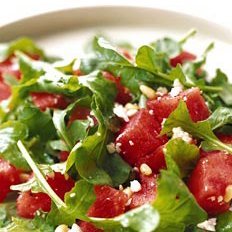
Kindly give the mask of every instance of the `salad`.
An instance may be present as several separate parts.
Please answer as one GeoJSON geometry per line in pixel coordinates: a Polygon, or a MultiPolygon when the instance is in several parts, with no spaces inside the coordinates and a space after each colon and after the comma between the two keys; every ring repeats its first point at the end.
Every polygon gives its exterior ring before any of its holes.
{"type": "Polygon", "coordinates": [[[184,48],[186,41],[196,33],[192,31],[179,41],[168,36],[137,48],[128,43],[121,43],[116,46],[111,42],[102,36],[97,36],[90,42],[85,56],[68,62],[56,57],[49,56],[28,38],[22,38],[0,45],[0,232],[35,231],[40,232],[99,232],[103,231],[112,232],[194,232],[211,231],[228,232],[232,230],[232,85],[223,71],[217,68],[214,76],[209,77],[204,67],[208,52],[213,48],[213,44],[209,45],[202,55],[197,56],[184,48]]]}

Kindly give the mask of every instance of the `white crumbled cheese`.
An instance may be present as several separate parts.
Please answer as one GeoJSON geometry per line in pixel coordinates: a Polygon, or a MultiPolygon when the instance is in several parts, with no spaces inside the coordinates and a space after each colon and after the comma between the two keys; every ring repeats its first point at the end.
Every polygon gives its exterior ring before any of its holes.
{"type": "Polygon", "coordinates": [[[69,230],[68,226],[64,224],[60,224],[62,225],[57,226],[55,230],[55,232],[68,232],[69,230]]]}
{"type": "Polygon", "coordinates": [[[170,92],[170,96],[175,97],[179,95],[181,91],[182,93],[183,89],[183,85],[180,83],[179,79],[175,79],[173,85],[173,87],[170,92]]]}
{"type": "Polygon", "coordinates": [[[225,194],[224,199],[225,202],[230,202],[232,199],[232,185],[228,185],[225,190],[225,194]]]}
{"type": "Polygon", "coordinates": [[[130,181],[130,188],[132,192],[139,192],[141,189],[142,188],[140,183],[136,180],[132,180],[134,181],[130,181]]]}
{"type": "Polygon", "coordinates": [[[159,87],[157,90],[157,94],[161,95],[162,96],[168,93],[168,91],[166,87],[159,87]]]}
{"type": "Polygon", "coordinates": [[[134,142],[131,140],[129,140],[129,142],[130,146],[134,146],[134,142]]]}
{"type": "Polygon", "coordinates": [[[116,103],[115,104],[113,110],[114,114],[118,116],[120,118],[124,119],[124,121],[128,122],[129,120],[126,109],[123,107],[123,105],[116,103]]]}
{"type": "Polygon", "coordinates": [[[152,174],[152,170],[147,164],[143,163],[142,165],[141,163],[140,169],[141,173],[148,176],[152,174]]]}
{"type": "Polygon", "coordinates": [[[71,193],[70,196],[70,198],[74,198],[76,195],[76,193],[71,193]]]}
{"type": "Polygon", "coordinates": [[[140,87],[139,87],[141,92],[147,97],[147,98],[152,99],[156,97],[156,93],[155,90],[154,90],[151,88],[145,85],[140,85],[140,87]]]}
{"type": "Polygon", "coordinates": [[[82,232],[81,228],[76,224],[73,224],[71,228],[68,232],[82,232]]]}
{"type": "Polygon", "coordinates": [[[176,127],[172,129],[173,134],[172,138],[174,139],[175,138],[180,138],[184,141],[188,143],[191,143],[192,139],[191,135],[188,133],[184,131],[183,130],[181,127],[176,127]]]}
{"type": "Polygon", "coordinates": [[[198,228],[203,229],[209,231],[217,231],[215,230],[216,222],[216,218],[212,218],[210,219],[198,224],[198,226],[197,224],[198,228]]]}
{"type": "Polygon", "coordinates": [[[112,154],[116,152],[116,148],[114,143],[110,142],[112,143],[106,145],[107,149],[110,154],[112,154]]]}
{"type": "Polygon", "coordinates": [[[90,123],[89,126],[92,127],[94,126],[94,121],[92,117],[88,116],[87,115],[87,119],[88,119],[90,123]]]}
{"type": "Polygon", "coordinates": [[[130,187],[128,187],[123,190],[123,191],[128,197],[129,199],[131,197],[133,193],[130,187]]]}
{"type": "Polygon", "coordinates": [[[183,99],[186,103],[187,100],[187,97],[185,96],[184,95],[183,99]]]}
{"type": "Polygon", "coordinates": [[[117,153],[120,153],[121,152],[121,148],[120,148],[122,144],[120,143],[116,143],[115,148],[117,153]]]}
{"type": "Polygon", "coordinates": [[[149,110],[149,114],[152,115],[154,115],[154,111],[153,110],[149,110]]]}

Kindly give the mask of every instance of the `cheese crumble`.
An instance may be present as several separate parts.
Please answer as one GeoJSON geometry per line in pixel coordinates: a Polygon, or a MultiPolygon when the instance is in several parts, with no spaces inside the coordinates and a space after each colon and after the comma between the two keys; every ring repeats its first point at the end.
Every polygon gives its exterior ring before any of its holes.
{"type": "Polygon", "coordinates": [[[142,188],[140,183],[136,180],[132,180],[134,181],[130,181],[130,188],[132,192],[139,192],[141,189],[142,188]]]}
{"type": "Polygon", "coordinates": [[[172,138],[174,139],[175,138],[180,138],[184,141],[188,143],[191,143],[192,139],[191,135],[188,133],[184,131],[183,130],[181,127],[176,127],[172,129],[173,134],[172,138]]]}
{"type": "Polygon", "coordinates": [[[212,218],[210,219],[198,224],[198,226],[197,224],[198,228],[207,230],[208,231],[216,231],[215,227],[216,225],[216,218],[212,218]]]}

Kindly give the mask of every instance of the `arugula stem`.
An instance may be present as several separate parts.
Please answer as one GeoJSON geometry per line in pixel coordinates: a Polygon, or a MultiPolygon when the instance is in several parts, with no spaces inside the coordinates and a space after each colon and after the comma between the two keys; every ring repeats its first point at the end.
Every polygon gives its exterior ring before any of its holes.
{"type": "MultiPolygon", "coordinates": [[[[224,89],[222,87],[216,86],[199,86],[200,89],[207,92],[220,92],[224,89]]],[[[183,84],[186,85],[184,86],[188,88],[195,87],[199,87],[193,84],[187,83],[183,84]]]]}
{"type": "Polygon", "coordinates": [[[196,29],[192,29],[188,32],[187,33],[183,38],[179,40],[179,44],[181,45],[185,43],[186,41],[197,33],[197,30],[196,29]]]}
{"type": "Polygon", "coordinates": [[[50,186],[46,180],[44,176],[33,160],[23,144],[21,140],[20,139],[17,143],[17,145],[22,155],[26,160],[29,165],[33,171],[34,174],[37,179],[38,179],[39,183],[44,191],[49,195],[54,202],[58,208],[65,207],[66,207],[66,205],[54,191],[50,186]]]}
{"type": "Polygon", "coordinates": [[[225,144],[218,140],[216,140],[210,137],[206,136],[205,137],[206,139],[211,142],[215,144],[227,151],[231,154],[232,154],[232,147],[229,146],[225,144]]]}

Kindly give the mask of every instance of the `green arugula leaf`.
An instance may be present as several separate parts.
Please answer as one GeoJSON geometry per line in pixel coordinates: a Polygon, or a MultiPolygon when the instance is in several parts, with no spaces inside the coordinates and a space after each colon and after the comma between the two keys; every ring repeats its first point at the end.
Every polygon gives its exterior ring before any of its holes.
{"type": "Polygon", "coordinates": [[[207,120],[210,124],[213,131],[214,130],[228,124],[232,124],[232,108],[220,107],[214,111],[207,120]]]}
{"type": "MultiPolygon", "coordinates": [[[[144,45],[138,49],[136,56],[136,63],[138,67],[148,71],[155,74],[156,75],[160,73],[158,72],[166,72],[170,69],[169,60],[165,53],[160,53],[156,52],[153,48],[146,45],[144,45]]],[[[170,80],[167,74],[167,80],[170,80]]],[[[164,78],[164,74],[162,77],[164,78]]]]}
{"type": "Polygon", "coordinates": [[[78,90],[81,88],[78,81],[77,76],[67,75],[55,68],[51,64],[41,61],[35,61],[30,58],[23,53],[17,52],[16,54],[19,60],[20,67],[23,77],[19,85],[13,87],[13,98],[16,102],[17,97],[21,98],[28,94],[28,92],[45,92],[63,94],[69,96],[77,96],[81,93],[78,90]]]}
{"type": "Polygon", "coordinates": [[[115,76],[120,76],[122,84],[128,88],[129,88],[132,93],[136,95],[140,94],[139,90],[139,86],[140,82],[156,83],[160,84],[166,84],[171,85],[170,82],[162,78],[158,75],[155,75],[143,69],[136,67],[132,64],[124,57],[118,52],[116,48],[112,46],[109,42],[102,38],[95,38],[93,44],[93,49],[95,57],[90,57],[91,62],[86,62],[86,61],[82,59],[81,70],[85,69],[86,64],[88,65],[87,69],[92,71],[98,69],[107,71],[111,72],[115,76]],[[92,64],[92,69],[90,69],[90,63],[92,64]]]}
{"type": "Polygon", "coordinates": [[[53,232],[55,228],[51,225],[47,223],[45,219],[41,216],[38,216],[31,220],[29,219],[18,218],[14,217],[12,219],[12,223],[11,223],[7,226],[3,228],[0,228],[0,232],[32,232],[30,231],[39,232],[53,232]]]}
{"type": "Polygon", "coordinates": [[[66,170],[69,170],[75,162],[75,166],[80,176],[84,179],[90,183],[95,184],[107,184],[112,185],[112,181],[110,177],[107,173],[102,166],[102,156],[105,156],[106,150],[106,143],[108,139],[108,131],[104,128],[100,127],[97,132],[93,135],[89,136],[81,142],[77,143],[72,150],[68,158],[67,163],[66,170]]]}
{"type": "Polygon", "coordinates": [[[19,151],[16,144],[19,139],[23,140],[27,138],[28,136],[28,128],[22,123],[18,121],[9,121],[0,125],[0,138],[1,136],[0,145],[0,155],[3,159],[7,160],[13,165],[18,168],[22,170],[28,171],[29,170],[29,166],[28,166],[26,161],[22,158],[22,156],[19,151]]]}
{"type": "Polygon", "coordinates": [[[232,229],[232,212],[228,211],[228,212],[222,214],[218,216],[217,220],[216,229],[217,232],[230,232],[232,229]]]}
{"type": "Polygon", "coordinates": [[[199,222],[204,221],[207,217],[207,213],[202,209],[198,205],[193,196],[189,191],[185,184],[179,179],[177,175],[169,171],[163,170],[161,172],[161,176],[158,182],[158,191],[156,199],[153,204],[153,205],[158,211],[160,215],[160,222],[159,227],[155,231],[159,232],[163,231],[168,232],[176,232],[176,231],[180,232],[184,231],[186,226],[199,223],[199,222]]]}
{"type": "Polygon", "coordinates": [[[15,202],[4,202],[6,203],[1,203],[0,206],[0,232],[2,227],[6,227],[11,221],[11,217],[16,215],[16,206],[15,202]]]}
{"type": "Polygon", "coordinates": [[[145,204],[135,209],[131,210],[124,214],[119,216],[112,219],[92,218],[90,218],[93,223],[98,227],[102,229],[104,229],[104,231],[119,232],[140,232],[144,231],[148,232],[157,231],[154,229],[156,229],[159,223],[159,214],[156,209],[155,209],[149,204],[145,204]]]}
{"type": "Polygon", "coordinates": [[[102,124],[106,123],[107,125],[107,122],[111,116],[112,116],[113,112],[114,103],[116,95],[116,89],[115,84],[105,79],[100,72],[93,72],[86,76],[82,76],[78,78],[80,84],[88,88],[92,91],[93,95],[93,100],[92,105],[91,107],[95,115],[98,119],[99,120],[102,116],[104,120],[100,123],[102,124]],[[97,111],[100,111],[101,116],[98,115],[97,111]]]}
{"type": "MultiPolygon", "coordinates": [[[[171,139],[166,145],[164,150],[165,154],[165,158],[167,163],[168,170],[172,170],[172,164],[168,158],[167,160],[167,156],[171,157],[175,162],[177,165],[178,169],[177,173],[179,173],[181,178],[188,176],[192,169],[194,168],[197,161],[199,157],[199,149],[196,145],[187,143],[181,139],[177,138],[178,139],[171,139]]],[[[175,168],[173,172],[176,172],[175,168]]]]}
{"type": "Polygon", "coordinates": [[[112,179],[113,183],[113,186],[117,187],[121,184],[124,184],[128,179],[130,175],[132,169],[131,168],[121,157],[119,154],[109,154],[105,160],[105,161],[103,164],[104,170],[109,174],[112,179]]]}
{"type": "Polygon", "coordinates": [[[170,115],[165,122],[163,128],[161,132],[162,136],[164,134],[169,134],[171,133],[173,128],[177,127],[181,127],[182,129],[190,134],[194,137],[204,140],[203,146],[209,150],[214,150],[218,149],[220,150],[224,150],[230,153],[232,153],[232,148],[229,146],[221,142],[215,135],[212,131],[210,124],[208,121],[202,121],[195,123],[192,121],[190,116],[185,102],[181,100],[177,108],[170,115]]]}
{"type": "Polygon", "coordinates": [[[24,37],[23,37],[9,43],[1,44],[0,45],[0,62],[4,61],[5,60],[9,57],[14,54],[15,51],[19,51],[23,52],[27,54],[34,55],[38,55],[43,59],[45,58],[45,54],[44,53],[31,39],[24,37]]]}
{"type": "Polygon", "coordinates": [[[228,78],[225,73],[224,73],[219,69],[217,69],[216,72],[216,76],[215,76],[210,84],[214,86],[215,85],[220,86],[222,87],[222,91],[219,94],[219,96],[226,105],[231,106],[232,104],[232,84],[230,83],[229,82],[228,78]]]}
{"type": "Polygon", "coordinates": [[[179,42],[171,38],[165,37],[161,39],[159,39],[156,41],[151,43],[151,46],[155,48],[157,52],[159,52],[166,53],[169,57],[173,57],[179,54],[182,50],[182,48],[179,42]]]}
{"type": "Polygon", "coordinates": [[[23,123],[28,127],[29,131],[29,135],[30,137],[39,136],[41,140],[46,142],[51,139],[54,139],[56,135],[56,131],[54,126],[52,120],[51,116],[47,113],[45,112],[41,112],[38,108],[28,104],[27,104],[18,110],[18,120],[23,123]]]}

